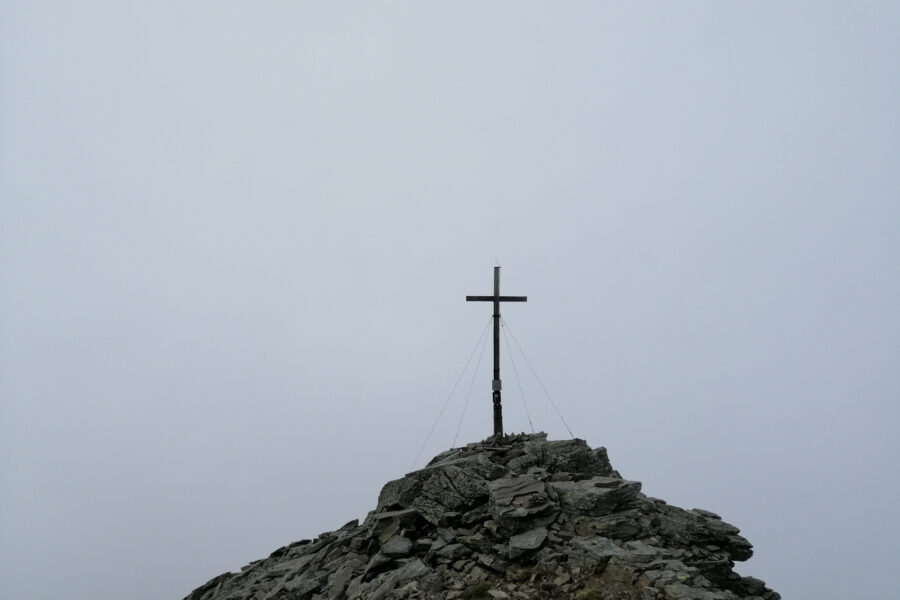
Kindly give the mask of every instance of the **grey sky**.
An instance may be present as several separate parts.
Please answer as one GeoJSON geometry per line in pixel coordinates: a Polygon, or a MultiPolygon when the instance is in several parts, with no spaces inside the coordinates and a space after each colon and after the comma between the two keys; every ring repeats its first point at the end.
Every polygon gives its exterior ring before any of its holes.
{"type": "MultiPolygon", "coordinates": [[[[894,2],[572,3],[0,2],[0,598],[177,599],[223,570],[234,570],[288,542],[333,529],[373,508],[382,483],[406,473],[490,313],[487,305],[464,303],[465,294],[490,294],[492,265],[502,262],[504,293],[529,295],[528,303],[504,307],[505,318],[578,437],[608,449],[614,466],[649,493],[681,506],[709,508],[742,528],[758,552],[740,571],[762,578],[787,598],[893,597],[899,587],[900,485],[897,474],[900,383],[900,119],[900,5],[894,2]]],[[[490,434],[489,368],[484,362],[463,423],[460,444],[490,434]]],[[[518,367],[535,425],[557,439],[569,436],[520,362],[518,367]]],[[[426,459],[450,445],[465,399],[465,379],[424,454],[426,459]]],[[[504,367],[507,430],[529,429],[508,362],[504,367]]]]}

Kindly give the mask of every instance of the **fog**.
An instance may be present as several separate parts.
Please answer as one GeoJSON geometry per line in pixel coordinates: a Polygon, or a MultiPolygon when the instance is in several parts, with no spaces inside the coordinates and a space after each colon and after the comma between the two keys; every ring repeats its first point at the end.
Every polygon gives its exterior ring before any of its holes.
{"type": "MultiPolygon", "coordinates": [[[[900,9],[896,3],[452,3],[0,2],[0,598],[177,600],[221,572],[237,569],[285,544],[339,527],[375,508],[379,488],[451,446],[483,439],[491,434],[490,351],[452,389],[490,316],[490,304],[465,302],[465,296],[492,294],[492,267],[501,264],[503,294],[528,296],[528,302],[502,305],[503,318],[576,437],[607,448],[614,468],[673,505],[710,509],[740,528],[757,553],[737,570],[764,580],[786,598],[894,597],[900,581],[895,564],[900,544],[897,424],[900,420],[900,168],[900,9]]],[[[506,431],[546,430],[552,440],[571,437],[525,361],[502,346],[506,431]]]]}

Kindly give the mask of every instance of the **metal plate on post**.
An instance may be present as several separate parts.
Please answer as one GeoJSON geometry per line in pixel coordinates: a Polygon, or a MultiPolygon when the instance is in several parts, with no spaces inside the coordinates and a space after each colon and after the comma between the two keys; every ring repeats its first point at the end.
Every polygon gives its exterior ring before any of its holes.
{"type": "Polygon", "coordinates": [[[492,391],[500,391],[502,387],[501,382],[501,380],[497,379],[493,380],[492,381],[492,391]]]}

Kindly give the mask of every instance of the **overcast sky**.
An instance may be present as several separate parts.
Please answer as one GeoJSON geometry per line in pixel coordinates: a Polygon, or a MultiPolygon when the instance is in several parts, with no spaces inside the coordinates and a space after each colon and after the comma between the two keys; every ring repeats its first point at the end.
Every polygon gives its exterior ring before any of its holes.
{"type": "MultiPolygon", "coordinates": [[[[503,293],[528,296],[528,303],[503,306],[504,318],[576,436],[608,449],[615,468],[674,505],[711,509],[742,529],[758,554],[738,571],[761,578],[788,598],[894,597],[900,586],[900,476],[900,309],[900,4],[893,2],[672,2],[653,4],[590,2],[58,2],[2,0],[0,4],[0,598],[37,600],[178,599],[222,571],[235,570],[289,542],[332,530],[374,508],[381,484],[407,473],[490,315],[490,305],[464,302],[465,295],[490,294],[495,261],[503,265],[503,293]]],[[[463,417],[471,365],[417,464],[451,446],[460,419],[459,445],[491,434],[489,351],[463,417]]],[[[521,358],[516,363],[533,425],[558,440],[570,437],[521,358]]],[[[503,367],[507,431],[531,430],[510,362],[503,367]]]]}

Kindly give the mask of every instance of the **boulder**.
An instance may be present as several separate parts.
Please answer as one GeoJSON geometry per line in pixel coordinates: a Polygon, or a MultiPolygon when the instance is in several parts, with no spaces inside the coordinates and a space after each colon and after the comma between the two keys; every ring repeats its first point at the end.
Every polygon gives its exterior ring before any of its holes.
{"type": "Polygon", "coordinates": [[[493,520],[512,532],[523,531],[538,525],[545,525],[551,523],[559,511],[559,506],[550,497],[545,483],[528,475],[521,475],[509,478],[502,478],[489,483],[491,515],[493,520]]]}
{"type": "Polygon", "coordinates": [[[407,556],[413,548],[413,542],[408,538],[397,535],[395,535],[385,542],[380,551],[385,555],[393,558],[407,556]]]}
{"type": "Polygon", "coordinates": [[[548,536],[547,528],[539,527],[523,533],[510,537],[508,545],[509,558],[513,559],[538,549],[543,545],[548,536]]]}
{"type": "Polygon", "coordinates": [[[555,490],[559,504],[563,511],[577,515],[600,516],[607,515],[618,510],[627,508],[640,491],[642,485],[638,482],[600,476],[590,478],[577,481],[553,481],[548,484],[555,490]]]}

